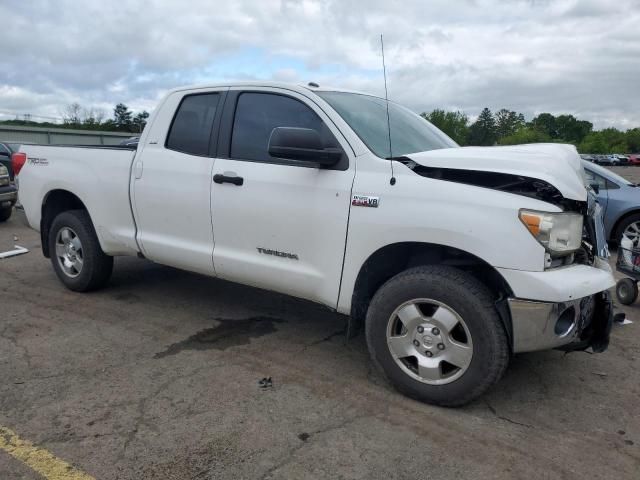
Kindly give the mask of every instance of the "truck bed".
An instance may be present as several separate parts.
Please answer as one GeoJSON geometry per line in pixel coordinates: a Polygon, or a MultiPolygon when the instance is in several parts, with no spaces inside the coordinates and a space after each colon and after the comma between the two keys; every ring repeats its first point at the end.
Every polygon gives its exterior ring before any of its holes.
{"type": "Polygon", "coordinates": [[[136,153],[135,147],[117,146],[59,146],[23,145],[21,149],[27,156],[27,161],[19,175],[19,198],[24,207],[31,227],[40,231],[41,209],[48,195],[57,190],[69,192],[78,197],[87,209],[92,219],[103,250],[109,255],[135,255],[138,251],[135,236],[136,229],[132,213],[129,190],[131,166],[136,153]]]}

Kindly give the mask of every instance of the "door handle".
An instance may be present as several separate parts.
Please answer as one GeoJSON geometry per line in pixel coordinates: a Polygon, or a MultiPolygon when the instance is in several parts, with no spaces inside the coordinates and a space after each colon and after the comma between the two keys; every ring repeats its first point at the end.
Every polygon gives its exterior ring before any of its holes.
{"type": "Polygon", "coordinates": [[[218,184],[229,183],[233,184],[237,186],[242,186],[244,181],[243,177],[241,177],[234,175],[218,174],[214,174],[213,181],[218,184]]]}
{"type": "Polygon", "coordinates": [[[142,178],[143,170],[143,163],[140,159],[140,161],[137,161],[134,168],[135,179],[139,179],[142,178]]]}

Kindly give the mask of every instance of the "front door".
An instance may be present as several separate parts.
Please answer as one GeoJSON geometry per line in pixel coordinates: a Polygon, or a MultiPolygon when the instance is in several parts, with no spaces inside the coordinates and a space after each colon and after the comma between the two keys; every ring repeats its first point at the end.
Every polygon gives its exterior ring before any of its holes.
{"type": "MultiPolygon", "coordinates": [[[[224,117],[228,108],[233,109],[228,119],[231,124],[227,141],[228,149],[216,159],[214,174],[219,176],[214,182],[212,191],[213,221],[215,237],[214,264],[218,275],[227,279],[305,298],[335,307],[337,302],[345,247],[351,192],[355,170],[349,146],[336,129],[329,129],[326,115],[302,96],[293,92],[273,89],[263,89],[259,91],[229,91],[224,117]],[[343,150],[343,159],[333,168],[320,168],[316,165],[271,157],[268,152],[269,137],[275,127],[313,128],[319,132],[325,147],[337,147],[343,150]]],[[[221,134],[221,149],[224,141],[221,134]]]]}

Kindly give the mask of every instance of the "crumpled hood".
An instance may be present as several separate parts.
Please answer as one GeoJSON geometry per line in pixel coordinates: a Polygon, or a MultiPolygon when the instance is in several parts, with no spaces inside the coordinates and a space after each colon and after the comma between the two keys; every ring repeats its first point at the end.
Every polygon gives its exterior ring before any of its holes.
{"type": "Polygon", "coordinates": [[[441,149],[404,155],[421,166],[450,169],[505,173],[543,180],[557,188],[564,198],[581,201],[587,201],[587,191],[584,184],[581,160],[574,146],[565,144],[542,143],[524,145],[487,147],[468,147],[441,149]]]}

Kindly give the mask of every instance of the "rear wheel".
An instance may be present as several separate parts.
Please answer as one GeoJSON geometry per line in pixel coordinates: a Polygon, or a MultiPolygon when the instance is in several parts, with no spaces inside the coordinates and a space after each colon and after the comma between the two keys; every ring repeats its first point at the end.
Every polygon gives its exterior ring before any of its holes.
{"type": "Polygon", "coordinates": [[[113,258],[105,254],[101,248],[90,218],[87,212],[83,210],[73,210],[59,214],[54,220],[49,232],[49,249],[52,265],[58,277],[67,288],[75,291],[84,292],[100,288],[106,284],[111,276],[113,265],[113,258]]]}
{"type": "Polygon", "coordinates": [[[402,272],[385,283],[374,296],[368,310],[366,321],[367,342],[374,362],[398,390],[414,398],[430,403],[446,406],[458,406],[468,403],[482,394],[502,376],[508,364],[510,351],[505,331],[488,290],[470,274],[454,268],[439,266],[422,266],[402,272]]]}
{"type": "Polygon", "coordinates": [[[635,302],[638,296],[638,287],[637,282],[629,278],[624,278],[617,282],[616,287],[616,295],[621,304],[629,305],[635,302]]]}
{"type": "Polygon", "coordinates": [[[4,222],[8,220],[11,216],[12,215],[13,207],[7,207],[5,208],[1,208],[0,211],[0,222],[4,222]]]}

